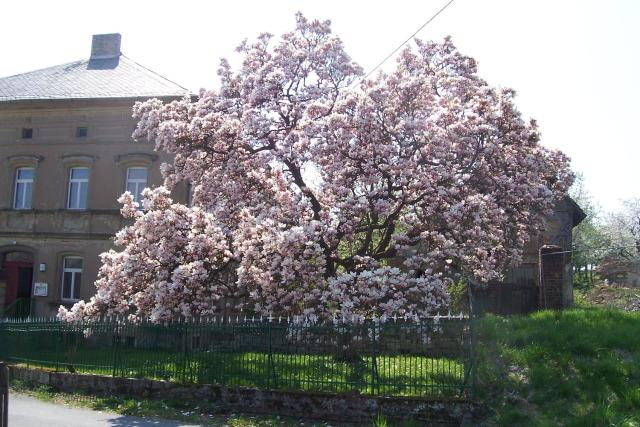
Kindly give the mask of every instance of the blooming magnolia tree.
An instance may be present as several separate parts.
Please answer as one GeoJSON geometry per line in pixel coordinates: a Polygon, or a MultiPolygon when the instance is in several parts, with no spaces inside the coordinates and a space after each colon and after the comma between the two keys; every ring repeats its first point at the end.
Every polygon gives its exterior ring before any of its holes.
{"type": "Polygon", "coordinates": [[[125,250],[106,254],[94,301],[71,310],[80,316],[114,311],[161,318],[209,313],[218,299],[243,292],[245,307],[261,314],[317,316],[430,314],[448,305],[445,283],[464,270],[482,282],[498,278],[506,266],[519,260],[527,238],[541,227],[543,216],[566,191],[573,178],[564,154],[541,147],[535,122],[525,122],[513,103],[514,91],[494,89],[478,76],[475,60],[459,53],[448,37],[442,43],[420,42],[400,53],[395,71],[360,81],[361,69],[345,52],[340,39],[331,34],[329,22],[309,21],[298,14],[296,29],[278,39],[266,34],[238,49],[245,59],[236,71],[224,60],[220,68],[221,88],[217,91],[201,91],[197,100],[184,99],[165,104],[156,99],[136,104],[133,114],[140,120],[134,136],[153,141],[158,149],[175,155],[174,163],[162,168],[167,188],[186,180],[193,186],[193,209],[167,202],[165,190],[148,191],[148,212],[134,212],[136,222],[117,236],[125,250]],[[226,261],[235,271],[233,286],[214,281],[226,261]],[[176,234],[179,240],[168,243],[164,239],[176,234]]]}
{"type": "Polygon", "coordinates": [[[157,320],[213,314],[222,295],[230,295],[227,265],[232,256],[229,242],[212,215],[199,208],[191,209],[183,205],[172,203],[167,189],[161,187],[154,190],[144,189],[145,211],[139,210],[130,193],[125,193],[119,200],[123,205],[121,211],[124,217],[135,219],[134,225],[123,229],[115,236],[115,243],[123,248],[120,252],[112,250],[101,255],[102,263],[96,283],[97,293],[88,303],[82,301],[76,304],[68,311],[61,307],[60,318],[72,321],[108,314],[126,315],[157,320]]]}

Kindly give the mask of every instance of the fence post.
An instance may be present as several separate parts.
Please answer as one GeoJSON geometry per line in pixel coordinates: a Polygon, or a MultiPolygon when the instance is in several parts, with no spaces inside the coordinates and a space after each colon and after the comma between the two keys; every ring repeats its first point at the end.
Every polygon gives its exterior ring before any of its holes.
{"type": "MultiPolygon", "coordinates": [[[[63,345],[64,333],[62,332],[62,328],[53,328],[52,326],[50,334],[54,337],[54,341],[53,345],[55,350],[58,355],[63,354],[63,349],[62,351],[63,345]]],[[[60,357],[58,356],[55,360],[55,372],[58,372],[60,369],[60,357]]]]}
{"type": "Polygon", "coordinates": [[[379,376],[377,362],[377,343],[376,318],[372,322],[372,326],[373,330],[372,335],[372,388],[371,390],[373,394],[379,394],[379,376]]]}
{"type": "Polygon", "coordinates": [[[8,387],[9,383],[9,378],[8,367],[2,362],[0,362],[0,427],[8,427],[8,417],[9,395],[9,391],[8,387]]]}
{"type": "Polygon", "coordinates": [[[475,352],[476,340],[476,326],[475,324],[476,320],[474,314],[470,313],[469,319],[470,335],[470,348],[469,353],[470,365],[469,377],[470,395],[471,399],[475,399],[476,393],[475,386],[476,388],[476,383],[475,379],[476,373],[476,356],[475,352]]]}
{"type": "Polygon", "coordinates": [[[117,319],[113,324],[108,320],[106,321],[107,325],[107,329],[112,329],[114,333],[113,340],[113,364],[112,377],[116,377],[117,375],[118,352],[119,348],[120,336],[119,325],[117,319]]]}
{"type": "Polygon", "coordinates": [[[181,322],[180,327],[181,334],[182,338],[182,345],[183,349],[182,354],[182,383],[186,385],[186,374],[188,362],[187,360],[188,356],[188,332],[187,327],[188,324],[186,319],[181,322]]]}
{"type": "Polygon", "coordinates": [[[467,278],[467,282],[469,301],[469,326],[470,332],[468,357],[470,365],[469,374],[469,387],[471,399],[475,399],[475,388],[476,380],[475,382],[476,370],[476,356],[475,352],[476,340],[476,331],[475,325],[476,319],[481,313],[477,313],[477,308],[475,298],[475,293],[472,288],[474,285],[473,281],[467,278]]]}
{"type": "Polygon", "coordinates": [[[269,339],[268,348],[268,370],[267,375],[268,379],[267,385],[270,389],[272,385],[272,374],[273,376],[273,385],[275,388],[275,373],[273,367],[273,362],[272,339],[272,326],[271,317],[268,320],[268,341],[269,339]]]}

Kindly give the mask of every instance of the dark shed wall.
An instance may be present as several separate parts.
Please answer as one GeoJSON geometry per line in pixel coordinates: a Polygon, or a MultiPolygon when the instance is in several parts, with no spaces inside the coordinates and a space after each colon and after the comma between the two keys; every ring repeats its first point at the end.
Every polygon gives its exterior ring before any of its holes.
{"type": "Polygon", "coordinates": [[[545,218],[544,229],[540,234],[532,236],[524,250],[522,264],[507,271],[502,282],[491,283],[484,288],[476,292],[477,302],[481,310],[502,314],[526,313],[541,308],[545,308],[545,301],[549,301],[549,295],[554,295],[553,304],[546,304],[547,308],[559,308],[568,307],[573,304],[573,276],[571,259],[572,237],[572,229],[584,218],[584,214],[574,201],[567,197],[557,204],[552,214],[545,218]],[[544,288],[544,293],[540,292],[540,263],[548,259],[550,263],[545,271],[548,282],[544,288]],[[541,255],[540,249],[545,246],[554,247],[541,255]]]}

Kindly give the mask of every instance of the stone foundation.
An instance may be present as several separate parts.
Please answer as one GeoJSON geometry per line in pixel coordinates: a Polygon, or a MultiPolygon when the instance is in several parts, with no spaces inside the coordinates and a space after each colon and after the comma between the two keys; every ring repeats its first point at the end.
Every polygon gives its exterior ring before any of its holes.
{"type": "Polygon", "coordinates": [[[293,391],[280,391],[238,387],[230,387],[211,385],[184,385],[164,381],[54,372],[10,366],[10,375],[12,379],[17,379],[32,385],[47,385],[64,392],[82,392],[100,395],[120,395],[149,398],[196,400],[200,401],[205,400],[225,411],[298,417],[340,421],[369,423],[379,412],[390,420],[412,419],[417,422],[432,426],[446,425],[469,426],[476,425],[481,413],[481,408],[477,404],[462,400],[437,400],[420,398],[367,396],[356,394],[339,394],[293,391]]]}

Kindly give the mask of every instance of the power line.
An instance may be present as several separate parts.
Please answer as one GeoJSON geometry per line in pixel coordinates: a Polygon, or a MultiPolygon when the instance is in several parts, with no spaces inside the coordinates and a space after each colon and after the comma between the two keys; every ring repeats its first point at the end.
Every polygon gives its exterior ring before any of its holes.
{"type": "Polygon", "coordinates": [[[423,29],[439,15],[455,0],[450,0],[441,8],[424,23],[410,36],[397,47],[370,71],[359,81],[362,81],[366,79],[382,65],[407,43],[411,40],[423,29]]]}

